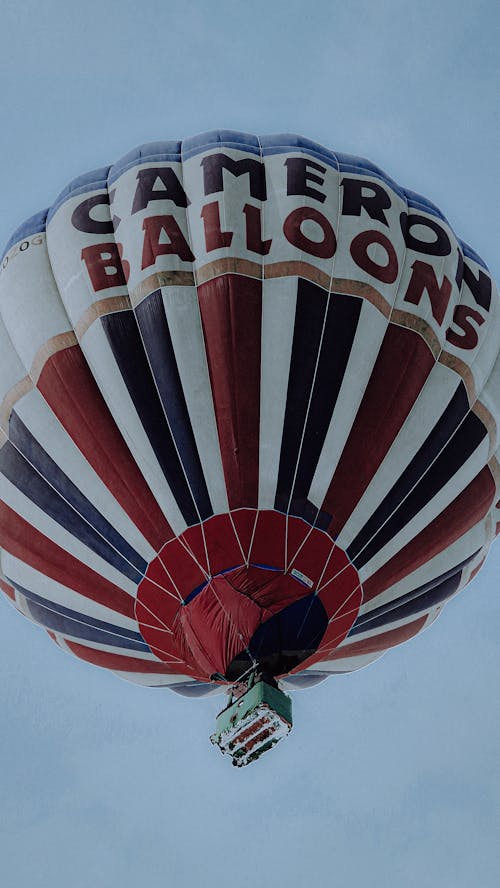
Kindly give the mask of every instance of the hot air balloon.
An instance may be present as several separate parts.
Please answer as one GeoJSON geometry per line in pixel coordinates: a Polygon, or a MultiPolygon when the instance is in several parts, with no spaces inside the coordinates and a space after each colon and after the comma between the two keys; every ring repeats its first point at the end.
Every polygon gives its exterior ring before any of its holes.
{"type": "Polygon", "coordinates": [[[230,697],[212,739],[240,765],[254,760],[292,727],[289,691],[361,668],[430,625],[445,605],[478,571],[498,528],[500,381],[500,325],[498,296],[483,260],[455,235],[442,213],[430,201],[401,187],[367,160],[333,152],[303,137],[216,131],[182,141],[146,143],[113,165],[76,178],[48,209],[22,224],[7,244],[0,273],[0,506],[1,588],[19,611],[43,627],[63,650],[134,682],[197,697],[229,689],[230,697]]]}

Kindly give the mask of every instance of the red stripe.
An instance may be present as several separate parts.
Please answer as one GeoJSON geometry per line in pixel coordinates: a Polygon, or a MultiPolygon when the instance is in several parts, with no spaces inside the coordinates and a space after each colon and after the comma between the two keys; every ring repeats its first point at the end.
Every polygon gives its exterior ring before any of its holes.
{"type": "Polygon", "coordinates": [[[284,569],[285,563],[286,516],[273,510],[267,510],[258,513],[253,539],[248,559],[253,563],[284,569]]]}
{"type": "Polygon", "coordinates": [[[245,506],[257,507],[258,497],[259,426],[260,408],[260,372],[262,289],[261,281],[233,274],[228,274],[198,286],[198,293],[224,473],[230,508],[245,506]]]}
{"type": "Polygon", "coordinates": [[[391,647],[404,642],[415,636],[424,626],[427,620],[427,615],[400,627],[384,632],[363,640],[349,644],[337,649],[330,653],[324,653],[323,657],[325,660],[335,660],[374,653],[385,650],[391,647]]]}
{"type": "Polygon", "coordinates": [[[177,591],[182,599],[186,598],[193,590],[207,581],[207,577],[190,553],[182,544],[180,539],[176,538],[170,542],[162,549],[158,559],[149,566],[146,576],[155,580],[173,592],[177,591]],[[159,568],[157,574],[154,573],[158,563],[159,568]]]}
{"type": "Polygon", "coordinates": [[[207,558],[205,550],[205,545],[208,552],[209,564],[207,570],[212,576],[223,570],[242,564],[244,557],[240,547],[229,514],[222,514],[211,517],[203,523],[203,533],[201,533],[201,526],[189,528],[182,534],[182,538],[196,557],[202,566],[206,565],[207,558]]]}
{"type": "MultiPolygon", "coordinates": [[[[138,597],[135,604],[135,615],[138,623],[162,629],[171,629],[182,602],[178,598],[168,594],[154,582],[150,582],[150,570],[141,582],[138,589],[138,597]]],[[[161,585],[165,585],[165,574],[161,585]]],[[[154,567],[157,562],[153,562],[154,567]]]]}
{"type": "Polygon", "coordinates": [[[485,560],[485,558],[483,558],[480,562],[474,569],[471,573],[470,577],[468,582],[470,583],[480,570],[484,564],[485,560]]]}
{"type": "Polygon", "coordinates": [[[170,666],[165,663],[139,659],[133,657],[129,657],[87,647],[77,643],[66,640],[67,646],[77,657],[95,665],[117,671],[122,671],[149,674],[163,674],[167,675],[176,674],[179,667],[178,664],[170,666]]]}
{"type": "Polygon", "coordinates": [[[38,571],[84,596],[129,617],[134,617],[134,598],[126,592],[106,579],[63,549],[27,522],[6,504],[0,501],[0,546],[38,571]]]}
{"type": "Polygon", "coordinates": [[[412,331],[390,324],[387,330],[355,420],[322,507],[327,512],[333,516],[328,530],[335,536],[340,532],[383,460],[406,419],[435,362],[432,352],[422,338],[412,331]]]}
{"type": "Polygon", "coordinates": [[[15,591],[13,587],[4,581],[0,579],[0,587],[5,594],[13,601],[15,602],[15,591]]]}
{"type": "Polygon", "coordinates": [[[127,514],[152,546],[157,550],[174,535],[154,497],[144,480],[124,440],[111,415],[79,347],[76,345],[60,351],[46,361],[38,382],[38,388],[54,413],[79,449],[127,514]]]}
{"type": "Polygon", "coordinates": [[[452,503],[399,552],[372,576],[363,583],[364,601],[369,601],[441,552],[462,536],[487,514],[495,494],[495,484],[489,469],[486,465],[483,469],[452,503]]]}
{"type": "Polygon", "coordinates": [[[253,535],[258,513],[252,509],[240,509],[233,512],[231,517],[243,552],[247,561],[248,555],[253,535]]]}

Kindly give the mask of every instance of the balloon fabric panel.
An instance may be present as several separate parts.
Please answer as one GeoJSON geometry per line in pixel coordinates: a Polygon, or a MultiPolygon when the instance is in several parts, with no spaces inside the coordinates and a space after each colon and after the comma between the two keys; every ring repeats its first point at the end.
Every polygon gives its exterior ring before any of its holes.
{"type": "Polygon", "coordinates": [[[236,682],[257,666],[293,689],[361,666],[430,625],[449,598],[470,581],[482,563],[500,522],[497,510],[500,322],[497,291],[480,257],[458,239],[442,214],[431,202],[400,187],[367,160],[334,153],[308,139],[218,131],[179,142],[145,144],[114,165],[77,178],[50,207],[21,226],[7,245],[0,273],[0,538],[1,588],[18,610],[43,626],[64,650],[139,683],[171,687],[194,697],[236,682]]]}

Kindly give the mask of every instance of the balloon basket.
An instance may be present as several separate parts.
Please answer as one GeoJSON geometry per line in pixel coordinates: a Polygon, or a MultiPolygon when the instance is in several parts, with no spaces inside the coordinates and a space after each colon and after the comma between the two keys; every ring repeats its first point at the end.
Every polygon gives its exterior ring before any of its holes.
{"type": "Polygon", "coordinates": [[[289,733],[292,727],[292,701],[284,692],[262,680],[250,684],[246,691],[235,699],[231,698],[229,705],[216,718],[216,730],[210,738],[212,743],[220,748],[222,753],[231,756],[233,766],[240,767],[250,764],[272,748],[289,733]]]}

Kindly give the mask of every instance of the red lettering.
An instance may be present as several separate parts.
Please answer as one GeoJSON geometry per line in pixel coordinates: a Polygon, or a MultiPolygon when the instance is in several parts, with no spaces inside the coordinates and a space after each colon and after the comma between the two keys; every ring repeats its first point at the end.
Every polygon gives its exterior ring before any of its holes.
{"type": "Polygon", "coordinates": [[[247,204],[242,208],[246,218],[246,245],[248,250],[263,255],[267,255],[271,249],[272,239],[262,241],[262,220],[260,208],[247,204]]]}
{"type": "Polygon", "coordinates": [[[391,284],[396,280],[398,273],[398,262],[396,253],[394,247],[387,237],[383,233],[376,230],[362,232],[355,237],[351,244],[350,250],[352,257],[358,266],[370,275],[384,283],[391,284]],[[382,265],[372,259],[368,254],[368,248],[373,244],[379,245],[386,251],[386,263],[382,265]]]}
{"type": "Polygon", "coordinates": [[[230,246],[233,237],[233,233],[228,231],[222,232],[221,229],[219,203],[216,201],[206,205],[202,209],[201,214],[204,224],[206,251],[208,252],[230,246]]]}
{"type": "Polygon", "coordinates": [[[113,242],[92,245],[82,249],[81,258],[85,263],[94,291],[96,292],[113,287],[126,285],[130,272],[130,264],[122,258],[123,252],[123,245],[113,242]]]}
{"type": "Polygon", "coordinates": [[[470,323],[470,319],[474,320],[478,326],[482,325],[485,319],[478,311],[468,306],[462,304],[455,307],[452,323],[462,331],[460,334],[454,331],[450,326],[446,333],[446,338],[450,343],[458,348],[465,349],[471,349],[475,348],[478,342],[478,333],[474,326],[470,323]]]}
{"type": "Polygon", "coordinates": [[[431,304],[432,314],[437,323],[441,324],[443,320],[452,290],[452,284],[445,275],[441,285],[438,283],[434,269],[431,265],[420,260],[416,260],[412,265],[412,275],[404,299],[413,304],[418,305],[424,292],[426,290],[431,304]]]}
{"type": "Polygon", "coordinates": [[[306,253],[324,259],[332,258],[336,250],[337,245],[334,230],[326,217],[317,210],[311,207],[301,207],[292,211],[285,220],[283,226],[284,235],[291,244],[306,253]],[[312,240],[303,233],[302,224],[309,219],[319,225],[323,233],[323,239],[319,241],[312,240]]]}
{"type": "Polygon", "coordinates": [[[169,215],[155,216],[145,218],[142,226],[145,233],[141,268],[144,269],[154,264],[159,255],[178,255],[182,261],[194,261],[194,256],[174,216],[169,215]],[[164,235],[169,239],[166,243],[161,240],[164,235]]]}

